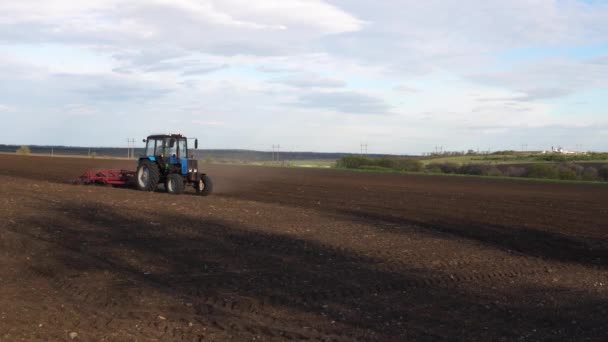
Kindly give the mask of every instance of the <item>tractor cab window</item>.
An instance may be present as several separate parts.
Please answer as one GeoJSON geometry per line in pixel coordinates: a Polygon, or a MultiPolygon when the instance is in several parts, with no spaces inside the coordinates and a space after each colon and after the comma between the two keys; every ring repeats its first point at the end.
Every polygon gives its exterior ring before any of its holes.
{"type": "Polygon", "coordinates": [[[187,140],[185,139],[179,139],[178,141],[179,145],[178,144],[179,155],[178,153],[179,158],[187,158],[187,140]]]}
{"type": "Polygon", "coordinates": [[[147,141],[145,153],[146,156],[154,156],[155,140],[151,139],[148,139],[147,141]]]}
{"type": "Polygon", "coordinates": [[[161,154],[162,152],[162,140],[160,139],[147,139],[146,144],[145,156],[157,156],[161,154]]]}
{"type": "Polygon", "coordinates": [[[165,147],[165,156],[169,157],[173,156],[177,156],[177,140],[174,138],[166,138],[164,139],[165,147]]]}
{"type": "Polygon", "coordinates": [[[155,139],[149,143],[153,144],[152,143],[154,144],[154,156],[158,156],[162,154],[163,152],[163,143],[162,139],[155,139]]]}

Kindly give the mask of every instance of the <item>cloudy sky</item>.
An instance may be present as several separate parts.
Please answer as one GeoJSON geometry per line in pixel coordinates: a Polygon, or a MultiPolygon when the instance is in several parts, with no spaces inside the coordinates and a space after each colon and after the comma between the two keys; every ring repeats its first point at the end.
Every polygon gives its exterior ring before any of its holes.
{"type": "Polygon", "coordinates": [[[90,146],[122,146],[128,137],[142,138],[153,132],[181,132],[199,138],[204,148],[239,148],[269,150],[274,143],[286,150],[359,152],[360,143],[367,143],[369,152],[405,154],[431,151],[442,145],[444,150],[485,149],[543,149],[558,146],[608,151],[608,1],[598,0],[424,0],[255,0],[72,0],[0,0],[0,114],[3,126],[0,144],[56,144],[90,146]]]}

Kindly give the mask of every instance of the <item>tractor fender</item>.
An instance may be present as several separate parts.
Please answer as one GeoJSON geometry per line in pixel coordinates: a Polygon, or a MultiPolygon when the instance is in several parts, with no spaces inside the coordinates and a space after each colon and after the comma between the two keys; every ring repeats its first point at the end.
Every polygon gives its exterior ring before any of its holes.
{"type": "Polygon", "coordinates": [[[147,160],[155,162],[156,161],[156,157],[152,156],[147,156],[145,157],[141,157],[139,158],[139,162],[141,162],[143,160],[147,160]]]}

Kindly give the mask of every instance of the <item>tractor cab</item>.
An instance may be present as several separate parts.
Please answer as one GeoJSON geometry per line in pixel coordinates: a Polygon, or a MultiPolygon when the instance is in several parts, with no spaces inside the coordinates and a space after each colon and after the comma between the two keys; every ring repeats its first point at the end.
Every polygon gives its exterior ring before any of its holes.
{"type": "MultiPolygon", "coordinates": [[[[162,160],[165,168],[169,165],[180,165],[182,170],[186,170],[187,166],[188,156],[192,159],[193,155],[189,155],[188,146],[188,139],[180,135],[154,135],[156,136],[151,136],[145,139],[146,144],[145,155],[140,159],[157,160],[162,160]]],[[[195,145],[197,145],[197,140],[195,140],[195,145]]]]}
{"type": "MultiPolygon", "coordinates": [[[[178,194],[184,191],[187,185],[191,185],[197,192],[203,195],[207,195],[211,193],[211,179],[205,174],[198,171],[198,162],[189,150],[188,144],[188,140],[193,140],[179,134],[152,135],[142,141],[146,142],[145,155],[139,158],[136,177],[138,189],[145,191],[155,191],[159,183],[164,183],[168,193],[178,194]]],[[[198,139],[194,139],[194,149],[198,149],[198,139]]]]}

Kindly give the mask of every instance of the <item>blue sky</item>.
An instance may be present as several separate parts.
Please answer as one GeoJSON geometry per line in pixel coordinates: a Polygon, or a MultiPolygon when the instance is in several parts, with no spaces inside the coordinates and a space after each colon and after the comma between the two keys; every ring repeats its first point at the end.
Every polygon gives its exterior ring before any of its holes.
{"type": "Polygon", "coordinates": [[[361,143],[367,143],[370,152],[403,154],[433,151],[437,145],[449,150],[486,149],[519,149],[523,143],[530,149],[547,149],[553,146],[608,151],[608,2],[567,0],[457,1],[282,0],[278,1],[211,0],[92,0],[84,2],[61,0],[34,1],[0,2],[0,113],[6,128],[0,139],[4,144],[57,144],[91,146],[122,146],[127,137],[141,138],[156,132],[179,132],[198,137],[205,148],[238,148],[268,150],[276,143],[289,150],[357,152],[361,143]]]}

